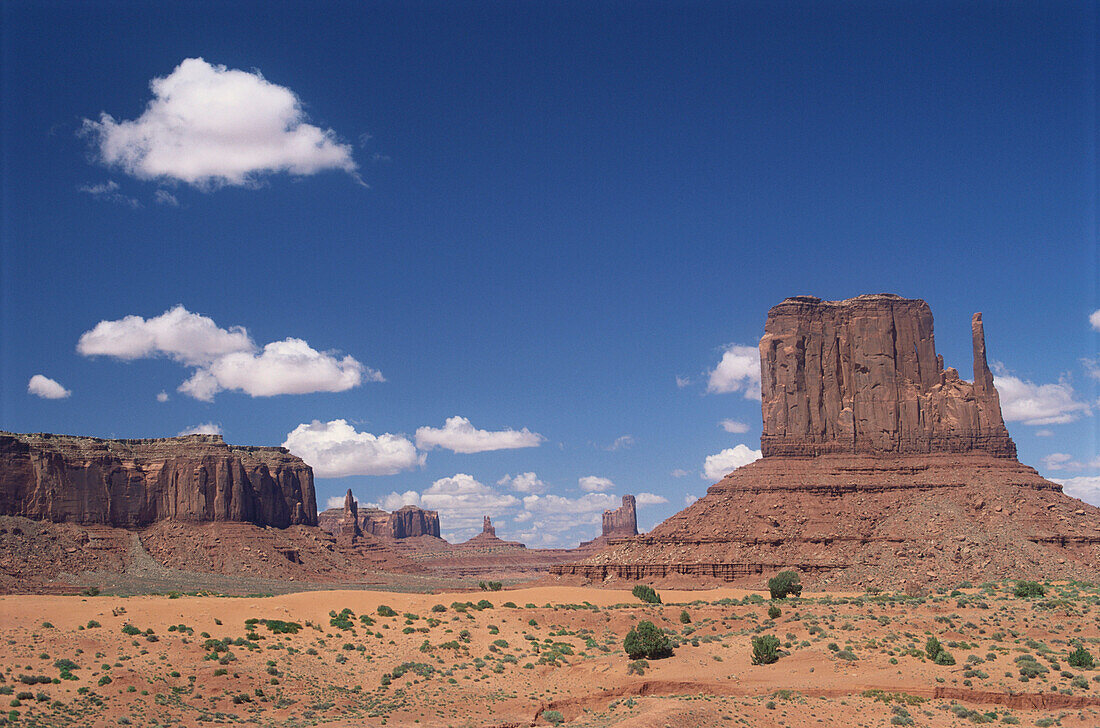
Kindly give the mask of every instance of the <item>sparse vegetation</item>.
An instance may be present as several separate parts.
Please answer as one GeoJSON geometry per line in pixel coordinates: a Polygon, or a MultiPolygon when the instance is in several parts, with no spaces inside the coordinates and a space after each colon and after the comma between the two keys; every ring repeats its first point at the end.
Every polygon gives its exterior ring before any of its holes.
{"type": "Polygon", "coordinates": [[[802,587],[799,576],[795,571],[788,570],[779,572],[776,576],[768,580],[767,585],[772,600],[784,599],[791,595],[800,596],[802,591],[802,587]]]}
{"type": "Polygon", "coordinates": [[[653,604],[660,604],[661,600],[660,596],[650,585],[635,585],[632,590],[632,595],[643,602],[653,604]]]}
{"type": "Polygon", "coordinates": [[[629,631],[624,640],[623,645],[625,651],[633,661],[641,658],[658,659],[670,656],[672,652],[671,642],[661,629],[646,619],[629,631]]]}
{"type": "Polygon", "coordinates": [[[780,643],[778,637],[771,635],[752,636],[751,641],[752,652],[751,661],[753,665],[760,665],[771,664],[777,662],[779,658],[778,650],[780,643]]]}

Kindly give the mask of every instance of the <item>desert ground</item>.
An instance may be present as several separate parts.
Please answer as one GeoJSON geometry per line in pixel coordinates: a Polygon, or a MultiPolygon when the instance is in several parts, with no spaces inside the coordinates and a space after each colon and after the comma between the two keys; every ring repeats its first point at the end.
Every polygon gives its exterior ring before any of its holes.
{"type": "Polygon", "coordinates": [[[973,585],[927,595],[814,593],[771,602],[766,592],[727,588],[702,591],[661,590],[662,605],[645,604],[625,589],[553,586],[430,594],[361,591],[317,591],[262,597],[168,594],[141,597],[0,595],[0,688],[4,722],[24,726],[203,725],[241,723],[269,726],[593,726],[945,726],[971,723],[1100,726],[1100,670],[1070,665],[1069,654],[1079,647],[1100,653],[1100,588],[1078,583],[1047,584],[1045,596],[1017,598],[1012,583],[973,585]],[[626,633],[644,619],[666,630],[674,645],[674,655],[645,664],[632,662],[622,648],[626,633]],[[751,665],[751,637],[774,634],[782,642],[775,664],[751,665]],[[929,636],[939,639],[955,664],[936,664],[925,652],[929,636]]]}

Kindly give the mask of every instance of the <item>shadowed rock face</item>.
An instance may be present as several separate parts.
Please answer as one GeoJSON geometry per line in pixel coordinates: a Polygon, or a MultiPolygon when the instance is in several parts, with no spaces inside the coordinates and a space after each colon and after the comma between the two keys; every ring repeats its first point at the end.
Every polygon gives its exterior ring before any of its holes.
{"type": "Polygon", "coordinates": [[[761,443],[764,456],[813,456],[829,453],[904,454],[985,452],[997,457],[1015,458],[1016,450],[1001,417],[999,401],[987,363],[981,314],[975,314],[972,321],[975,383],[963,382],[954,368],[944,368],[942,357],[936,354],[931,311],[924,301],[879,293],[836,302],[806,296],[790,297],[770,310],[760,344],[763,427],[761,443]]]}
{"type": "Polygon", "coordinates": [[[0,432],[0,515],[23,516],[30,519],[135,528],[166,519],[185,521],[237,521],[282,528],[292,525],[317,525],[317,515],[312,469],[282,447],[244,447],[227,445],[220,435],[193,435],[162,439],[116,440],[48,434],[20,434],[0,432]]]}
{"type": "Polygon", "coordinates": [[[632,495],[624,495],[622,499],[622,506],[617,509],[604,511],[602,519],[602,536],[607,538],[616,537],[628,537],[637,535],[636,508],[636,498],[632,495]]]}

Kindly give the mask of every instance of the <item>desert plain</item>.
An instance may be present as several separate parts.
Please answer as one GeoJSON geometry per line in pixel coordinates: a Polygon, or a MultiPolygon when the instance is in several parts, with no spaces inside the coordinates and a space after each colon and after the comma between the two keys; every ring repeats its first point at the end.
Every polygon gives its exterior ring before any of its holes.
{"type": "Polygon", "coordinates": [[[0,597],[3,719],[17,726],[73,726],[250,724],[268,726],[655,726],[725,725],[936,726],[988,723],[1051,726],[1100,725],[1100,670],[1072,665],[1069,655],[1080,648],[1095,655],[1100,644],[1100,587],[1079,583],[1048,584],[1043,596],[1017,597],[1012,582],[971,585],[919,595],[896,593],[809,593],[773,602],[765,591],[725,588],[691,591],[659,590],[662,604],[644,604],[627,589],[557,586],[426,594],[354,590],[312,591],[273,596],[234,597],[180,594],[133,596],[8,595],[0,597]],[[672,657],[635,663],[623,651],[624,635],[642,620],[652,621],[672,639],[672,657]],[[751,638],[774,634],[781,642],[778,662],[753,666],[751,638]],[[954,664],[937,664],[926,653],[929,637],[938,640],[954,664]]]}

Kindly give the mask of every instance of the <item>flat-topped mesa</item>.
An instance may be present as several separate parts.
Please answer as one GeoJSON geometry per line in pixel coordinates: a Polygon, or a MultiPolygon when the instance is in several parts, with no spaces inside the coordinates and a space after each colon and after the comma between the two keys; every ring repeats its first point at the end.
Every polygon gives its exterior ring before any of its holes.
{"type": "Polygon", "coordinates": [[[839,301],[826,301],[810,296],[791,297],[770,309],[760,344],[763,428],[761,443],[764,456],[814,456],[831,453],[851,453],[885,455],[981,452],[1004,458],[1016,458],[1016,448],[1003,422],[998,397],[986,360],[984,330],[980,312],[972,318],[972,329],[975,382],[966,382],[936,354],[931,310],[923,300],[903,298],[892,294],[876,294],[839,301]]]}
{"type": "Polygon", "coordinates": [[[636,515],[636,498],[632,495],[624,495],[622,499],[622,505],[619,509],[605,510],[602,517],[602,536],[608,538],[616,538],[636,536],[638,533],[636,515]]]}
{"type": "MultiPolygon", "coordinates": [[[[381,538],[398,540],[420,536],[440,537],[439,512],[425,510],[413,505],[407,505],[391,513],[381,509],[372,507],[358,508],[358,523],[361,533],[381,538]]],[[[318,526],[335,535],[341,527],[345,513],[336,507],[319,513],[318,526]]]]}
{"type": "Polygon", "coordinates": [[[167,519],[183,521],[241,521],[263,526],[317,525],[317,515],[312,468],[282,447],[228,446],[220,435],[191,435],[171,438],[115,440],[75,436],[0,432],[0,515],[21,516],[37,520],[136,528],[167,519]]]}

